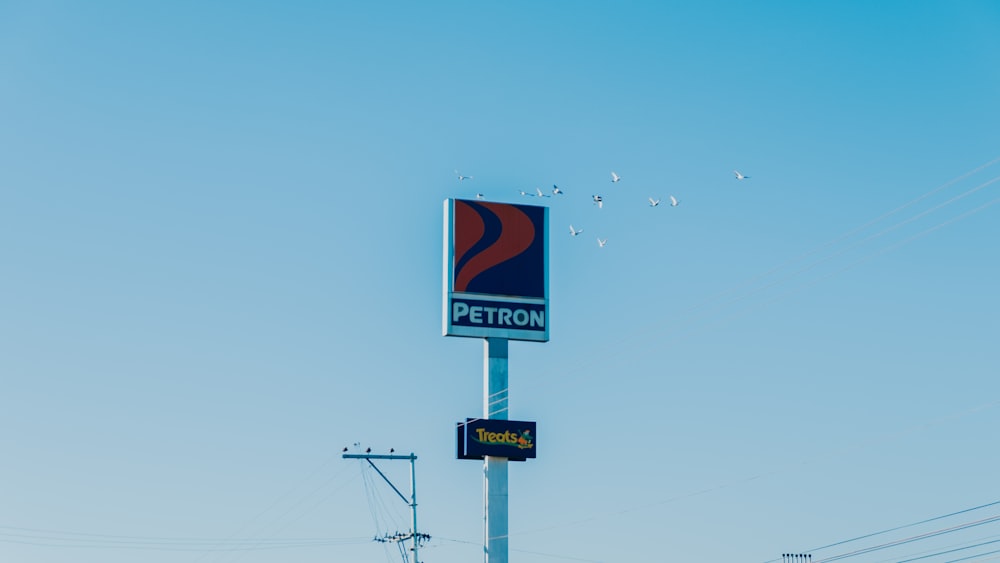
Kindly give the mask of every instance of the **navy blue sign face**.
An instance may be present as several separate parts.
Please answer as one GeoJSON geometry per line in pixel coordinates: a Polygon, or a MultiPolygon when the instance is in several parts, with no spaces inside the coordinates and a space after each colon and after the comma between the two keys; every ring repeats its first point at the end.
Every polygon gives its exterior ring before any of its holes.
{"type": "Polygon", "coordinates": [[[547,229],[548,207],[465,200],[446,200],[446,209],[444,334],[453,336],[496,337],[520,340],[548,341],[548,321],[547,229]]]}
{"type": "Polygon", "coordinates": [[[474,201],[456,200],[454,204],[454,250],[453,291],[457,292],[545,299],[545,252],[544,239],[545,207],[474,201]]]}
{"type": "Polygon", "coordinates": [[[536,458],[536,422],[484,419],[467,419],[465,423],[458,423],[458,459],[482,459],[486,456],[505,457],[512,461],[523,461],[528,458],[536,458]]]}

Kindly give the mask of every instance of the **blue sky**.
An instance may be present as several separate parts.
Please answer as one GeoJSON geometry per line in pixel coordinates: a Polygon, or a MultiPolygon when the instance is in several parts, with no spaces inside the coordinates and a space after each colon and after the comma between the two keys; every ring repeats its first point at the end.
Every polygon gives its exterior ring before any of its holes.
{"type": "MultiPolygon", "coordinates": [[[[25,563],[124,562],[396,561],[399,555],[369,539],[406,519],[405,506],[339,451],[346,444],[416,453],[420,527],[434,538],[420,555],[430,563],[478,560],[482,553],[482,478],[479,463],[455,460],[453,423],[482,412],[482,343],[441,336],[442,200],[453,197],[550,204],[551,342],[510,345],[511,417],[538,421],[539,458],[510,468],[511,556],[515,561],[764,561],[998,500],[998,315],[1000,148],[1000,6],[993,2],[284,3],[0,2],[0,560],[25,563]],[[516,192],[556,184],[566,195],[528,201],[516,192]],[[681,206],[649,208],[645,199],[672,195],[681,206]],[[598,211],[589,198],[599,192],[607,203],[598,211]]],[[[847,559],[858,562],[896,561],[998,537],[992,524],[847,559]]],[[[868,540],[870,545],[997,514],[992,507],[868,540]]],[[[814,561],[851,552],[864,542],[816,551],[814,561]]],[[[407,490],[407,467],[388,464],[385,470],[407,490]]],[[[985,546],[923,561],[948,561],[991,550],[985,546]]]]}

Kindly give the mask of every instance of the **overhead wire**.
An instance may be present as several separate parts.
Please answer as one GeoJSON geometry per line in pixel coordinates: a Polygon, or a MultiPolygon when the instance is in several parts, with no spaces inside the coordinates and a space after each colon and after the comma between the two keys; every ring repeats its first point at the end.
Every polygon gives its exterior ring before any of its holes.
{"type": "MultiPolygon", "coordinates": [[[[234,534],[223,538],[192,538],[157,536],[118,535],[24,527],[0,526],[0,543],[14,543],[45,547],[101,549],[122,549],[202,552],[199,561],[209,556],[225,557],[244,552],[254,551],[354,544],[370,542],[371,538],[331,538],[327,537],[307,538],[285,538],[264,536],[266,524],[248,536],[242,536],[254,523],[261,520],[327,467],[333,458],[328,458],[318,465],[304,478],[299,480],[243,524],[234,534]]],[[[320,490],[339,479],[344,472],[343,468],[317,487],[307,492],[276,518],[280,520],[289,514],[306,499],[314,497],[320,490]]],[[[326,495],[325,500],[349,484],[350,479],[326,495]]]]}
{"type": "MultiPolygon", "coordinates": [[[[803,551],[809,553],[815,553],[835,547],[852,543],[906,529],[954,517],[960,515],[1000,505],[1000,500],[988,503],[921,520],[903,525],[868,533],[832,543],[804,550],[803,551]]],[[[781,559],[770,559],[762,563],[777,563],[781,559]]],[[[821,560],[817,559],[816,563],[830,559],[821,560]]]]}
{"type": "Polygon", "coordinates": [[[342,481],[339,485],[323,495],[319,495],[320,491],[336,480],[336,475],[316,487],[309,493],[303,496],[277,517],[271,527],[271,533],[280,534],[290,526],[316,511],[321,506],[352,483],[354,479],[342,481]],[[306,504],[309,499],[313,499],[311,504],[306,504]]]}
{"type": "MultiPolygon", "coordinates": [[[[1000,175],[918,214],[871,235],[849,246],[813,262],[785,277],[776,281],[760,286],[723,305],[741,301],[764,290],[781,285],[825,263],[898,229],[903,226],[917,220],[959,200],[969,196],[999,181],[1000,175]]],[[[994,204],[996,199],[983,205],[944,222],[892,246],[888,249],[894,249],[982,210],[994,204]]],[[[873,258],[885,254],[889,250],[883,250],[836,272],[826,275],[822,279],[828,278],[841,273],[873,258]]]]}
{"type": "Polygon", "coordinates": [[[374,529],[374,537],[378,537],[386,528],[380,521],[381,512],[378,508],[376,496],[376,489],[372,481],[373,477],[363,464],[359,462],[358,467],[361,473],[365,492],[365,496],[369,507],[369,511],[373,521],[374,529]]]}
{"type": "Polygon", "coordinates": [[[814,563],[828,563],[894,547],[907,544],[926,539],[940,536],[946,534],[979,526],[1000,521],[1000,516],[994,516],[994,517],[983,519],[946,528],[920,534],[897,540],[892,541],[821,559],[817,559],[814,563]]]}
{"type": "MultiPolygon", "coordinates": [[[[708,487],[616,510],[603,511],[579,518],[558,521],[549,525],[523,530],[511,531],[501,538],[545,532],[560,528],[576,526],[586,523],[619,516],[700,496],[760,479],[790,472],[800,467],[833,457],[841,457],[847,454],[878,446],[940,423],[961,418],[983,411],[1000,407],[1000,399],[935,418],[928,422],[921,423],[896,432],[891,432],[834,452],[801,459],[792,464],[784,464],[779,468],[755,473],[708,487]]],[[[955,515],[1000,503],[999,501],[983,506],[956,512],[955,515]]],[[[781,559],[773,559],[763,563],[776,563],[781,559]]],[[[854,538],[840,543],[845,543],[864,538],[854,538]]],[[[944,518],[950,515],[927,520],[929,521],[944,518]]],[[[897,529],[912,526],[908,525],[897,529]]]]}
{"type": "Polygon", "coordinates": [[[1000,540],[993,540],[960,547],[947,549],[947,550],[941,550],[928,554],[923,554],[919,556],[896,561],[895,563],[909,563],[933,557],[936,557],[975,548],[993,544],[1000,542],[1000,540]]]}
{"type": "Polygon", "coordinates": [[[252,539],[255,545],[249,545],[251,538],[195,538],[148,536],[132,536],[99,534],[43,529],[8,527],[0,527],[0,542],[63,548],[86,548],[213,552],[249,551],[365,543],[369,539],[356,537],[334,538],[330,537],[308,538],[258,538],[252,539]]]}
{"type": "MultiPolygon", "coordinates": [[[[718,306],[725,296],[745,287],[754,285],[759,280],[765,279],[782,270],[857,234],[902,211],[1000,162],[1000,156],[970,170],[875,218],[803,253],[777,266],[717,293],[686,309],[680,313],[678,322],[671,334],[684,329],[689,321],[696,321],[708,315],[698,312],[708,306],[718,306]]],[[[868,236],[862,243],[869,242],[905,225],[977,192],[1000,179],[997,177],[933,207],[901,221],[877,234],[868,236]]],[[[819,260],[778,282],[771,282],[760,288],[753,289],[722,304],[742,301],[764,289],[778,285],[796,277],[802,272],[810,270],[832,258],[828,256],[819,260]]],[[[634,334],[646,331],[659,324],[658,320],[643,326],[639,326],[623,333],[614,344],[607,347],[610,354],[621,353],[621,344],[634,338],[634,334]]],[[[843,254],[847,250],[841,250],[834,253],[833,257],[843,254]]],[[[849,247],[849,251],[857,248],[861,243],[849,247]]]]}
{"type": "MultiPolygon", "coordinates": [[[[899,248],[933,232],[981,211],[1000,202],[1000,198],[996,198],[977,207],[929,228],[866,256],[841,268],[805,282],[784,292],[764,301],[749,305],[726,316],[714,320],[713,324],[702,326],[702,330],[719,326],[743,316],[751,312],[759,310],[771,304],[781,300],[830,278],[848,271],[887,253],[899,248]]],[[[990,181],[990,183],[1000,181],[1000,176],[990,181]]]]}
{"type": "Polygon", "coordinates": [[[398,529],[401,517],[398,510],[390,507],[396,505],[394,499],[387,501],[384,493],[386,489],[385,485],[381,478],[376,476],[372,467],[359,460],[360,467],[365,476],[365,484],[367,492],[371,499],[370,505],[377,528],[376,535],[388,533],[390,529],[394,527],[398,529]]]}
{"type": "Polygon", "coordinates": [[[991,160],[946,182],[919,196],[880,215],[859,226],[839,235],[832,239],[800,254],[763,273],[752,277],[716,295],[716,297],[732,292],[759,279],[764,278],[823,250],[855,235],[891,216],[918,203],[931,196],[936,194],[965,179],[1000,162],[1000,156],[991,160]]]}
{"type": "MultiPolygon", "coordinates": [[[[979,542],[988,542],[1000,537],[1000,535],[994,535],[964,540],[958,543],[954,543],[946,545],[936,545],[932,548],[928,548],[922,551],[909,553],[906,557],[919,557],[927,555],[931,555],[937,552],[944,551],[969,546],[974,543],[979,542]]],[[[899,563],[899,555],[891,557],[885,558],[873,563],[899,563]]]]}
{"type": "MultiPolygon", "coordinates": [[[[251,537],[263,535],[267,530],[274,534],[276,529],[284,529],[288,524],[282,525],[281,521],[290,515],[308,499],[313,498],[323,489],[336,481],[347,472],[348,467],[340,467],[333,475],[299,497],[280,513],[268,522],[262,523],[251,537]]],[[[272,503],[262,512],[250,521],[252,522],[262,515],[273,510],[301,486],[315,477],[331,463],[338,456],[334,455],[325,460],[321,465],[311,472],[307,478],[301,481],[272,503]]],[[[353,478],[344,481],[323,499],[328,499],[352,482],[353,478]]],[[[219,556],[224,560],[228,559],[232,561],[241,557],[241,552],[234,552],[219,556]]]]}
{"type": "MultiPolygon", "coordinates": [[[[726,310],[766,290],[784,285],[821,265],[886,235],[904,226],[982,190],[1000,181],[999,175],[941,203],[892,225],[859,241],[852,245],[820,258],[779,279],[756,286],[724,302],[721,297],[734,291],[734,289],[727,290],[689,309],[692,313],[681,318],[664,336],[673,335],[683,331],[690,333],[696,329],[698,324],[710,320],[726,310]],[[708,311],[695,312],[710,306],[708,311]]],[[[988,208],[1000,200],[994,199],[976,208],[944,221],[904,240],[835,271],[806,282],[764,302],[764,305],[769,305],[819,282],[847,271],[940,229],[988,208]]],[[[953,180],[879,218],[887,217],[939,191],[943,188],[955,184],[953,180]]],[[[729,321],[750,311],[759,310],[763,305],[750,306],[722,318],[729,321]]],[[[611,346],[608,356],[624,353],[621,346],[611,346]]],[[[632,339],[631,332],[622,338],[622,342],[632,339]]],[[[652,324],[635,330],[648,331],[652,324]]],[[[772,273],[784,269],[784,265],[768,272],[772,273]]],[[[815,250],[800,255],[805,256],[815,254],[815,250]]],[[[749,285],[745,282],[734,287],[739,288],[749,285]]],[[[866,226],[874,225],[877,221],[869,221],[866,226]]],[[[996,159],[987,164],[992,165],[1000,160],[996,159]]],[[[843,240],[847,236],[841,236],[834,240],[843,240]]],[[[786,265],[799,261],[797,259],[786,263],[786,265]]],[[[850,234],[855,234],[860,229],[854,229],[850,234]]],[[[754,278],[754,280],[766,277],[762,275],[754,278]]],[[[968,172],[959,178],[969,177],[968,172]]],[[[985,169],[986,164],[976,170],[985,169]]],[[[829,243],[821,247],[829,247],[829,243]]]]}
{"type": "MultiPolygon", "coordinates": [[[[581,557],[559,554],[547,553],[521,549],[509,548],[509,551],[514,552],[528,554],[546,558],[585,562],[586,563],[604,563],[604,561],[581,557]]],[[[434,540],[438,540],[463,544],[473,545],[481,547],[483,543],[444,537],[435,536],[434,540]]]]}
{"type": "MultiPolygon", "coordinates": [[[[974,555],[957,559],[950,560],[944,563],[958,563],[964,561],[968,561],[977,559],[985,555],[992,555],[1000,553],[1000,550],[994,550],[974,555]]],[[[983,559],[982,561],[990,561],[1000,559],[1000,555],[995,557],[991,557],[987,559],[983,559]]]]}
{"type": "MultiPolygon", "coordinates": [[[[398,531],[405,527],[400,523],[405,521],[405,516],[396,497],[388,495],[388,490],[383,480],[373,478],[375,494],[377,498],[380,509],[386,521],[386,528],[383,532],[389,532],[390,528],[394,528],[398,531]],[[389,496],[388,501],[385,496],[389,496]]],[[[370,474],[373,469],[369,466],[365,466],[365,470],[370,474]]]]}
{"type": "Polygon", "coordinates": [[[82,549],[119,549],[144,551],[197,552],[217,553],[263,551],[270,551],[286,549],[296,549],[314,547],[325,547],[354,544],[361,544],[371,542],[367,537],[362,539],[350,539],[325,542],[291,543],[275,545],[239,546],[192,546],[188,547],[172,546],[159,546],[140,544],[133,545],[57,543],[50,541],[38,541],[3,539],[0,542],[5,543],[43,547],[82,549]]]}

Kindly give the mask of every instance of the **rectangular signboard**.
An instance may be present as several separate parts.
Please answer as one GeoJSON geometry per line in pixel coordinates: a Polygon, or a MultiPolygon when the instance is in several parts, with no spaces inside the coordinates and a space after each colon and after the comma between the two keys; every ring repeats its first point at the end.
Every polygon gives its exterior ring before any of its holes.
{"type": "Polygon", "coordinates": [[[468,418],[465,423],[458,423],[458,438],[457,443],[459,459],[482,459],[486,456],[507,458],[511,461],[524,461],[528,458],[536,458],[536,422],[472,418],[468,418]]]}
{"type": "Polygon", "coordinates": [[[450,199],[445,201],[443,334],[447,336],[490,337],[544,342],[549,340],[548,289],[548,207],[469,200],[450,199]]]}

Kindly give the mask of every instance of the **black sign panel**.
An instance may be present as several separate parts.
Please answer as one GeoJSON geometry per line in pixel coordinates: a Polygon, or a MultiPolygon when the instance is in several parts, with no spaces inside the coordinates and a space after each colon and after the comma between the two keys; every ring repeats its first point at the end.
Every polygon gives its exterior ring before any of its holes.
{"type": "Polygon", "coordinates": [[[536,458],[536,422],[468,418],[466,422],[457,424],[457,458],[462,459],[475,459],[482,460],[485,456],[504,457],[511,461],[524,461],[528,458],[536,458]]]}

